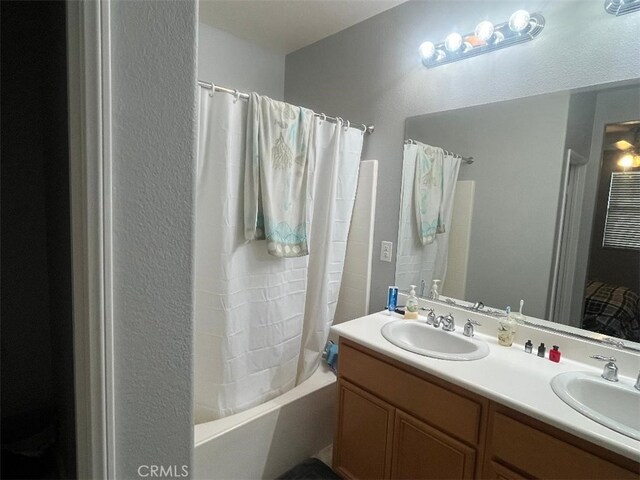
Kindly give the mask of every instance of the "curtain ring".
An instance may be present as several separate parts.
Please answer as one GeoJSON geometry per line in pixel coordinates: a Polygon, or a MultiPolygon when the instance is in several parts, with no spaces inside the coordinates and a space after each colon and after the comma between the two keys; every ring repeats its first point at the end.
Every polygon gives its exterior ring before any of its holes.
{"type": "Polygon", "coordinates": [[[336,124],[337,122],[338,126],[342,126],[344,124],[344,120],[340,117],[336,117],[336,124]]]}
{"type": "Polygon", "coordinates": [[[210,88],[208,95],[211,97],[215,96],[214,95],[215,90],[215,86],[212,82],[211,86],[211,90],[210,88]]]}
{"type": "Polygon", "coordinates": [[[235,88],[233,93],[234,99],[234,103],[236,103],[238,101],[239,97],[239,91],[236,89],[235,88]]]}
{"type": "Polygon", "coordinates": [[[321,120],[326,121],[326,114],[322,113],[318,116],[320,116],[321,120]]]}
{"type": "Polygon", "coordinates": [[[346,122],[345,131],[349,131],[348,130],[350,127],[350,122],[348,119],[346,122]]]}
{"type": "Polygon", "coordinates": [[[361,124],[363,128],[362,135],[364,136],[366,133],[368,128],[365,124],[361,124]]]}

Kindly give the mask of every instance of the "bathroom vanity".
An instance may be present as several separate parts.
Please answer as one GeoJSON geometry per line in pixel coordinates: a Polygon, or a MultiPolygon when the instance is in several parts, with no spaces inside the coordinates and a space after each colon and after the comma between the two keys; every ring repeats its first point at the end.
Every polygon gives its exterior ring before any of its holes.
{"type": "Polygon", "coordinates": [[[334,327],[333,331],[340,336],[337,427],[335,435],[333,467],[344,478],[492,478],[499,479],[542,478],[594,478],[637,479],[640,474],[640,442],[609,429],[585,417],[565,404],[550,390],[549,381],[558,373],[591,367],[565,359],[559,365],[523,352],[516,346],[510,348],[500,347],[485,335],[491,351],[487,358],[471,361],[452,361],[425,357],[396,347],[380,335],[381,326],[395,319],[383,314],[374,314],[334,327]]]}

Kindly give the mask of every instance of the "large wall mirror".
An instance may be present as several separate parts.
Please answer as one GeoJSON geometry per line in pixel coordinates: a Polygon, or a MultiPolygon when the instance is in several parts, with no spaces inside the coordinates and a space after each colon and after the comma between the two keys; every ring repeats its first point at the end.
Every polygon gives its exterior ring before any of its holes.
{"type": "Polygon", "coordinates": [[[422,245],[415,236],[415,163],[404,161],[396,274],[396,283],[402,291],[417,284],[419,294],[428,297],[435,269],[442,278],[440,294],[503,309],[508,305],[515,309],[524,298],[524,314],[640,343],[640,246],[637,240],[640,162],[640,85],[636,83],[525,98],[407,118],[404,138],[474,159],[473,163],[461,162],[455,188],[450,225],[429,245],[422,245]],[[619,189],[625,190],[635,212],[614,224],[614,214],[611,200],[619,189]],[[622,240],[602,244],[605,227],[619,229],[608,233],[622,240]],[[437,264],[438,250],[446,256],[446,274],[437,264]]]}

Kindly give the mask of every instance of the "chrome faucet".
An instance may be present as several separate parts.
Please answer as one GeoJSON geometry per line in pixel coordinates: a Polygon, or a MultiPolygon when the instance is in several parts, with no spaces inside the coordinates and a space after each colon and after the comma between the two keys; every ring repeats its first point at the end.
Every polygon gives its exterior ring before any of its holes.
{"type": "Polygon", "coordinates": [[[467,319],[467,322],[464,327],[463,334],[465,336],[469,337],[473,337],[474,335],[474,325],[479,326],[481,326],[481,324],[475,320],[467,319]]]}
{"type": "Polygon", "coordinates": [[[481,301],[473,304],[473,306],[469,307],[472,311],[478,311],[483,309],[484,307],[483,301],[482,303],[481,301]]]}
{"type": "Polygon", "coordinates": [[[616,359],[613,357],[608,357],[601,355],[593,355],[589,358],[607,362],[604,366],[603,372],[601,375],[602,378],[608,381],[614,382],[618,382],[618,368],[615,363],[616,359]]]}
{"type": "Polygon", "coordinates": [[[428,311],[426,323],[432,326],[436,317],[433,309],[428,309],[428,311]]]}
{"type": "Polygon", "coordinates": [[[433,323],[432,324],[435,328],[439,328],[445,317],[441,316],[443,315],[439,315],[433,319],[433,323]]]}
{"type": "Polygon", "coordinates": [[[640,390],[640,372],[639,372],[637,380],[634,386],[637,390],[640,390]]]}
{"type": "Polygon", "coordinates": [[[450,332],[455,331],[455,323],[454,318],[450,312],[447,316],[442,319],[442,327],[444,331],[450,332]]]}

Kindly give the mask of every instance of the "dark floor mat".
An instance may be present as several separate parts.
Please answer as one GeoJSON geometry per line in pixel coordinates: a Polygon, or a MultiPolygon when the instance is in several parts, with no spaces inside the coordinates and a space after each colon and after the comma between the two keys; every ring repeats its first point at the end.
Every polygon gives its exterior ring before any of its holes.
{"type": "Polygon", "coordinates": [[[276,480],[341,480],[341,478],[328,466],[318,459],[314,458],[309,458],[278,477],[276,480]]]}

